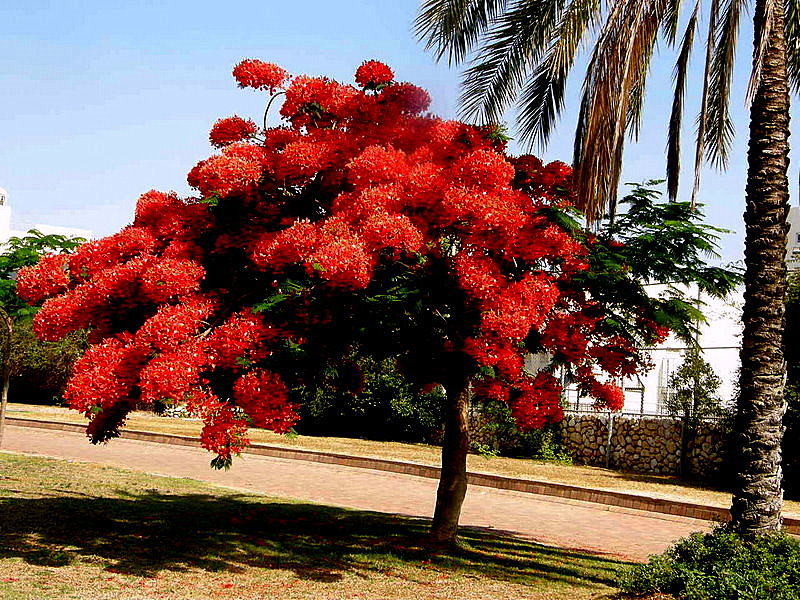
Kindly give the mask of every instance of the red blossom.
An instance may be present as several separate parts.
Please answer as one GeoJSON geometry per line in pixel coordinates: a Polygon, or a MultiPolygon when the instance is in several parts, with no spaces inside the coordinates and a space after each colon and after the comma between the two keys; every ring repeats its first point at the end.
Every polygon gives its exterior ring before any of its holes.
{"type": "Polygon", "coordinates": [[[262,370],[254,370],[240,377],[234,384],[234,397],[237,403],[247,414],[252,420],[255,426],[272,430],[278,433],[287,433],[299,418],[296,411],[297,407],[288,400],[289,393],[286,386],[278,375],[262,370]]]}
{"type": "Polygon", "coordinates": [[[375,60],[370,60],[363,63],[357,69],[355,75],[355,79],[359,86],[368,89],[375,89],[379,86],[388,84],[394,79],[394,72],[385,64],[375,60]]]}
{"type": "Polygon", "coordinates": [[[386,105],[392,107],[397,111],[403,114],[410,115],[419,115],[428,109],[431,102],[431,98],[427,91],[412,84],[408,83],[400,83],[398,84],[390,85],[383,89],[381,93],[381,101],[386,105]]]}
{"type": "Polygon", "coordinates": [[[67,257],[63,255],[52,255],[41,258],[37,265],[21,268],[17,274],[17,294],[25,301],[33,304],[37,304],[50,297],[65,291],[69,286],[70,278],[67,272],[67,257]]]}
{"type": "Polygon", "coordinates": [[[549,423],[558,422],[563,418],[563,409],[561,405],[561,395],[562,389],[560,384],[556,378],[550,374],[543,371],[538,373],[533,381],[524,385],[519,396],[511,403],[512,413],[519,427],[524,430],[538,429],[549,423]]]}
{"type": "Polygon", "coordinates": [[[220,147],[247,139],[254,135],[257,131],[257,127],[253,121],[235,116],[218,120],[213,126],[209,135],[209,139],[211,144],[216,147],[220,147]]]}
{"type": "Polygon", "coordinates": [[[240,87],[251,87],[256,89],[267,90],[271,93],[275,93],[276,90],[281,89],[289,77],[288,72],[277,65],[254,59],[245,59],[235,66],[233,70],[233,75],[240,87]]]}
{"type": "Polygon", "coordinates": [[[599,409],[604,408],[614,411],[618,411],[623,408],[625,399],[623,390],[618,386],[611,383],[602,383],[595,380],[591,385],[590,392],[597,400],[595,407],[599,409]]]}

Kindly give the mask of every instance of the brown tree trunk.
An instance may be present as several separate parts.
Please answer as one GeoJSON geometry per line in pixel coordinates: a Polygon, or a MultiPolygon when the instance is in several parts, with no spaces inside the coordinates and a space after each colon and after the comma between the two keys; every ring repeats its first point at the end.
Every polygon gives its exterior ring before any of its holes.
{"type": "MultiPolygon", "coordinates": [[[[745,252],[745,297],[741,357],[740,394],[735,425],[735,475],[732,508],[732,528],[748,537],[780,528],[782,500],[781,445],[783,430],[785,367],[782,344],[786,282],[785,252],[787,235],[789,102],[784,31],[784,1],[776,0],[772,25],[769,29],[769,43],[751,110],[745,220],[746,229],[745,252]]],[[[765,22],[765,0],[757,0],[755,13],[756,47],[765,22]]]]}
{"type": "Polygon", "coordinates": [[[447,401],[442,449],[442,463],[436,503],[431,530],[431,539],[434,544],[440,545],[453,544],[456,540],[460,513],[467,489],[467,469],[466,462],[469,446],[468,415],[470,394],[469,380],[464,380],[461,385],[447,391],[447,401]]]}
{"type": "Polygon", "coordinates": [[[13,331],[13,322],[9,315],[0,307],[0,319],[2,330],[0,334],[0,377],[2,388],[0,391],[0,447],[1,449],[5,427],[5,419],[11,370],[11,346],[13,331]]]}

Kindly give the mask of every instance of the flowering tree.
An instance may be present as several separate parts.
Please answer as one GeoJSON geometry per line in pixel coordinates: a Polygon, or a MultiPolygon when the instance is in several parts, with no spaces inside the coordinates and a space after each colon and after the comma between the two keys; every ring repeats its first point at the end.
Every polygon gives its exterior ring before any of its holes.
{"type": "MultiPolygon", "coordinates": [[[[246,446],[248,425],[286,432],[296,422],[298,389],[315,384],[355,348],[373,355],[397,357],[409,378],[421,386],[443,385],[447,393],[442,471],[433,530],[436,541],[454,540],[466,483],[466,411],[469,396],[507,403],[521,428],[536,428],[562,418],[561,384],[553,373],[555,365],[566,365],[583,390],[605,407],[620,409],[624,395],[613,379],[634,373],[643,362],[635,347],[663,339],[667,329],[656,324],[657,311],[648,305],[626,307],[626,327],[588,293],[586,271],[593,256],[609,255],[615,244],[587,234],[569,218],[571,169],[560,161],[546,165],[530,155],[511,159],[504,154],[505,139],[495,127],[478,127],[428,116],[429,94],[412,84],[396,82],[388,66],[371,60],[358,67],[355,87],[324,78],[292,77],[280,67],[247,59],[232,71],[240,86],[284,94],[281,127],[264,128],[237,116],[220,120],[211,128],[210,141],[220,151],[193,168],[187,177],[199,196],[182,200],[173,193],[150,191],[139,199],[133,224],[68,256],[51,256],[18,274],[19,293],[28,301],[44,303],[33,324],[39,337],[54,340],[78,329],[90,328],[92,346],[76,366],[66,393],[69,404],[89,417],[88,434],[95,443],[114,437],[133,406],[169,400],[181,402],[204,421],[201,444],[218,456],[211,464],[224,467],[246,446]],[[552,365],[535,374],[524,371],[524,356],[531,352],[549,354],[552,365]]],[[[355,370],[346,380],[357,390],[361,379],[355,370]]]]}

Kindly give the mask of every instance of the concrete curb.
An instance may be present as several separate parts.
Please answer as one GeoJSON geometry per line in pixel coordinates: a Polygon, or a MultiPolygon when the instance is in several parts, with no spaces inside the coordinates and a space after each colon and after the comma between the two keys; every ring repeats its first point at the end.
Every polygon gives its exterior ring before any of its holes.
{"type": "MultiPolygon", "coordinates": [[[[480,472],[469,472],[468,483],[474,485],[587,502],[707,521],[725,522],[731,518],[727,508],[653,497],[634,493],[597,489],[591,489],[551,482],[521,479],[480,472]]],[[[252,444],[244,453],[286,459],[301,460],[411,475],[435,479],[439,478],[440,468],[434,466],[395,460],[352,456],[338,453],[290,448],[264,444],[252,444]]],[[[120,436],[124,439],[146,441],[167,444],[199,447],[199,441],[195,437],[125,429],[120,436]]],[[[86,426],[79,424],[12,417],[5,417],[9,425],[77,432],[83,433],[86,426]]],[[[791,534],[800,535],[800,518],[784,517],[784,530],[791,534]]]]}

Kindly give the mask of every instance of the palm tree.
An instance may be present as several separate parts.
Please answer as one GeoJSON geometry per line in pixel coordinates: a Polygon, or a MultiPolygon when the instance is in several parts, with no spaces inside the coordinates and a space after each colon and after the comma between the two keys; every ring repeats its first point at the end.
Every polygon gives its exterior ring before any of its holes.
{"type": "MultiPolygon", "coordinates": [[[[454,64],[466,64],[461,101],[465,117],[495,123],[516,98],[519,134],[524,142],[546,144],[564,104],[567,78],[582,47],[590,47],[574,144],[574,163],[579,206],[591,222],[614,214],[625,138],[638,134],[649,67],[655,45],[660,38],[677,47],[672,110],[668,127],[667,176],[670,198],[677,197],[680,159],[680,134],[689,62],[702,14],[708,14],[703,85],[695,151],[692,203],[696,197],[702,164],[708,159],[721,167],[727,166],[733,128],[728,109],[740,16],[748,0],[696,0],[690,7],[682,35],[678,37],[682,6],[677,0],[423,0],[416,24],[416,33],[438,57],[454,64]]],[[[800,76],[800,0],[756,0],[753,15],[755,39],[750,86],[750,134],[746,193],[745,296],[741,380],[735,432],[738,450],[732,510],[734,528],[747,536],[779,528],[782,500],[780,458],[782,430],[784,364],[781,343],[786,274],[784,258],[787,232],[788,190],[789,80],[796,89],[800,76]]]]}

